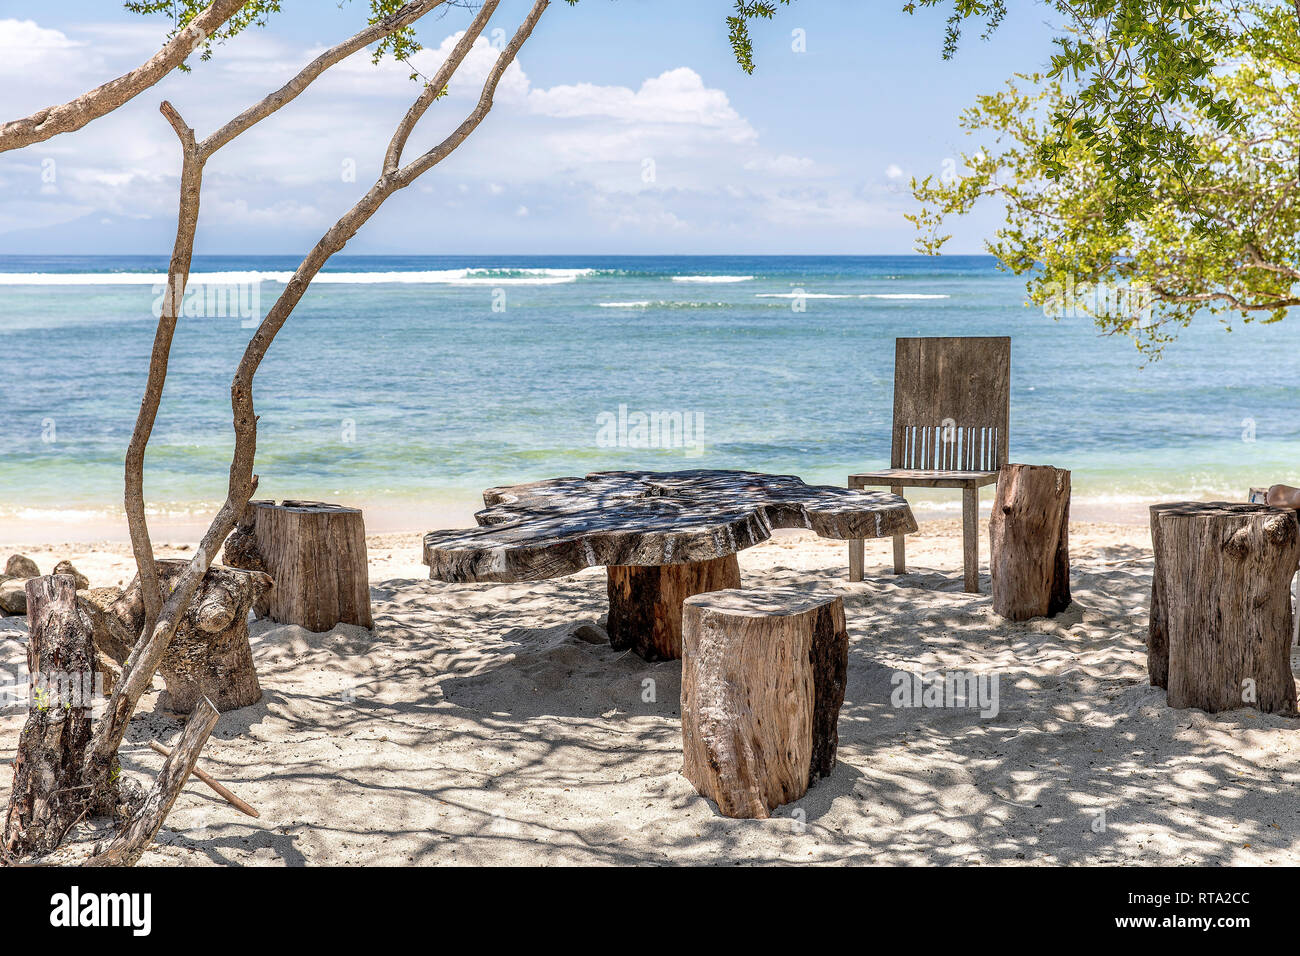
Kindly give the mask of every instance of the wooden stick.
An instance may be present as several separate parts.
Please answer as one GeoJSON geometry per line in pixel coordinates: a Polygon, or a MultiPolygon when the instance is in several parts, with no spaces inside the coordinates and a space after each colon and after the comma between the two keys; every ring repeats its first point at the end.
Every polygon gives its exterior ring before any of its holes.
{"type": "Polygon", "coordinates": [[[106,850],[86,861],[85,866],[134,866],[155,837],[194,767],[200,753],[219,717],[219,713],[205,696],[189,717],[173,756],[167,758],[143,806],[120,831],[106,850]]]}
{"type": "MultiPolygon", "coordinates": [[[[239,798],[221,783],[196,766],[193,771],[194,775],[224,799],[237,809],[246,814],[256,818],[260,818],[259,812],[250,805],[239,798]]],[[[150,741],[150,748],[164,757],[171,757],[171,751],[155,741],[150,741]]]]}

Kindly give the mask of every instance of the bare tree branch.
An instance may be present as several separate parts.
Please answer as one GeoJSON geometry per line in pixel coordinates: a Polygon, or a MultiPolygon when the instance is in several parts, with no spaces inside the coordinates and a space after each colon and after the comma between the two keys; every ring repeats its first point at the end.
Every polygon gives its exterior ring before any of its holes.
{"type": "Polygon", "coordinates": [[[203,697],[188,718],[180,740],[166,760],[146,800],[122,829],[106,850],[92,857],[83,865],[95,867],[135,865],[157,833],[194,768],[200,754],[220,716],[208,697],[203,697]]]}
{"type": "Polygon", "coordinates": [[[247,0],[215,0],[196,16],[152,57],[139,67],[86,93],[67,103],[45,108],[27,117],[0,124],[0,152],[16,149],[47,140],[58,134],[73,131],[114,110],[154,85],[181,63],[213,33],[242,7],[247,0]]]}
{"type": "Polygon", "coordinates": [[[141,580],[141,591],[145,609],[144,633],[150,633],[161,609],[162,598],[145,512],[143,481],[144,456],[161,400],[172,342],[190,269],[193,245],[199,210],[204,161],[195,142],[194,134],[170,103],[164,101],[160,108],[179,137],[182,151],[182,167],[177,229],[166,288],[152,351],[145,391],[125,459],[124,507],[134,554],[141,580]]]}
{"type": "MultiPolygon", "coordinates": [[[[256,448],[256,416],[252,399],[252,379],[266,351],[317,273],[391,195],[451,153],[488,114],[498,82],[551,0],[537,0],[511,41],[499,55],[473,111],[450,136],[407,168],[392,172],[385,170],[372,188],[321,239],[299,267],[253,335],[231,383],[231,401],[235,442],[227,497],[205,533],[194,556],[162,603],[151,626],[146,626],[123,668],[123,673],[90,745],[91,778],[107,773],[138,700],[148,688],[179,623],[217,553],[257,488],[257,477],[252,471],[256,448]]],[[[355,37],[318,58],[285,87],[260,102],[194,149],[198,173],[213,151],[292,100],[328,66],[365,45],[355,37]]],[[[431,97],[426,87],[406,115],[418,119],[468,54],[500,0],[486,0],[487,14],[480,12],[437,74],[441,81],[431,97]]],[[[159,333],[169,343],[175,324],[176,290],[182,291],[189,264],[188,249],[183,257],[173,259],[174,273],[169,273],[169,298],[173,298],[173,322],[160,322],[159,333]]],[[[416,0],[383,22],[390,32],[408,24],[446,0],[416,0]],[[412,6],[420,13],[402,16],[412,6]]],[[[157,348],[141,419],[146,404],[159,400],[166,371],[166,352],[157,348]]],[[[192,136],[178,116],[164,109],[185,147],[192,136]]],[[[178,224],[178,243],[192,248],[193,230],[183,223],[178,224]]],[[[136,551],[152,562],[147,533],[140,537],[136,551]]],[[[197,216],[198,198],[196,194],[180,217],[197,216]]],[[[137,524],[143,528],[143,497],[139,487],[137,524]]],[[[146,444],[152,416],[140,428],[146,444]]],[[[400,137],[398,152],[412,126],[413,120],[400,137]]],[[[369,27],[360,36],[378,37],[369,27]]]]}
{"type": "Polygon", "coordinates": [[[162,311],[156,332],[145,391],[126,457],[124,505],[134,554],[140,575],[145,609],[144,635],[151,634],[159,616],[162,601],[145,511],[143,484],[143,467],[145,451],[155,423],[169,364],[169,353],[188,280],[199,207],[203,169],[208,159],[225,144],[291,102],[329,67],[379,39],[413,23],[448,0],[413,0],[391,15],[380,20],[318,56],[282,88],[259,101],[196,146],[194,135],[169,102],[163,102],[161,109],[181,140],[183,162],[177,230],[162,311]]]}
{"type": "Polygon", "coordinates": [[[377,21],[347,40],[322,53],[279,90],[271,94],[236,117],[203,141],[201,148],[205,158],[255,124],[291,102],[328,68],[373,42],[411,24],[448,0],[414,0],[392,14],[377,21]]]}
{"type": "Polygon", "coordinates": [[[401,120],[390,141],[383,167],[384,174],[394,171],[398,168],[405,144],[415,126],[431,104],[443,93],[451,77],[470,50],[499,4],[499,0],[487,0],[470,26],[462,35],[445,61],[401,120]]]}

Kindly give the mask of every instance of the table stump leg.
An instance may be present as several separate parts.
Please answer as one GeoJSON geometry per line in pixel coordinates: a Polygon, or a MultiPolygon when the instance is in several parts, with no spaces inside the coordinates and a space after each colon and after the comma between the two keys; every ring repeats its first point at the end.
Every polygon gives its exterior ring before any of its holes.
{"type": "Polygon", "coordinates": [[[658,566],[608,566],[607,573],[609,612],[607,627],[611,647],[616,650],[629,648],[649,662],[680,658],[682,646],[682,601],[695,594],[740,587],[740,574],[735,554],[705,561],[658,566]]]}
{"type": "Polygon", "coordinates": [[[1158,568],[1168,639],[1167,703],[1174,708],[1196,707],[1211,713],[1251,706],[1265,712],[1295,715],[1297,711],[1295,683],[1290,665],[1291,611],[1289,585],[1300,555],[1300,531],[1294,511],[1249,504],[1193,503],[1159,513],[1158,568]]]}

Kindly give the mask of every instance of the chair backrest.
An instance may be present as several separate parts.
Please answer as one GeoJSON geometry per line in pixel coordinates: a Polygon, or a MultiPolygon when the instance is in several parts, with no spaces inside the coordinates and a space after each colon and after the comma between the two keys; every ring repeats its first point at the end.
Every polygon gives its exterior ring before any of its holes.
{"type": "Polygon", "coordinates": [[[925,470],[997,471],[1007,460],[1008,441],[1011,339],[1007,337],[923,337],[896,339],[893,426],[891,468],[925,470]]]}

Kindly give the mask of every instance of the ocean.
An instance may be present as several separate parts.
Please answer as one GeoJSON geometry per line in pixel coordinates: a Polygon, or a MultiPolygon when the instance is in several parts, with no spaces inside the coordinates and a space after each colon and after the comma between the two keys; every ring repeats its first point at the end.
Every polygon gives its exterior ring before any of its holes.
{"type": "MultiPolygon", "coordinates": [[[[1229,333],[1211,316],[1193,323],[1159,362],[1149,363],[1126,338],[1101,336],[1088,317],[1051,318],[1027,303],[1022,282],[982,256],[748,257],[500,256],[337,256],[313,286],[272,348],[257,377],[259,496],[318,498],[418,514],[437,502],[471,507],[482,488],[601,469],[718,467],[798,474],[809,482],[841,484],[850,471],[888,466],[894,337],[918,335],[1008,335],[1012,336],[1011,459],[1071,469],[1076,513],[1137,512],[1147,502],[1169,498],[1244,497],[1249,486],[1300,479],[1300,360],[1289,324],[1235,324],[1229,333]]],[[[9,257],[0,257],[0,406],[4,411],[0,520],[115,518],[121,515],[122,459],[144,384],[166,257],[9,257]]],[[[189,299],[173,345],[171,370],[146,466],[150,509],[161,515],[203,514],[223,498],[230,452],[229,381],[255,320],[269,307],[298,261],[292,257],[197,256],[189,299]]],[[[959,496],[931,494],[926,507],[956,511],[959,496]]]]}

